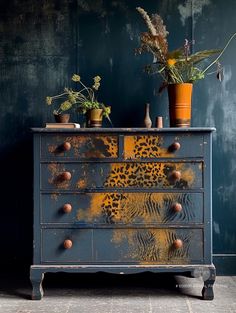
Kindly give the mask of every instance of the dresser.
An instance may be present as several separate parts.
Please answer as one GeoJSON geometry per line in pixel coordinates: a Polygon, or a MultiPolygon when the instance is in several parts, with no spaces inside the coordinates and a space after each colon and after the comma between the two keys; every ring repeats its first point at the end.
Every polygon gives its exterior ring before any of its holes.
{"type": "Polygon", "coordinates": [[[48,272],[93,273],[100,271],[119,274],[129,274],[147,271],[156,272],[188,273],[192,277],[203,277],[202,298],[209,300],[213,299],[213,286],[215,279],[215,268],[212,262],[212,248],[211,213],[212,209],[211,188],[212,128],[178,128],[150,129],[138,128],[52,129],[38,128],[33,130],[34,138],[34,258],[30,276],[33,288],[32,299],[41,299],[43,295],[42,283],[44,274],[48,272]]]}

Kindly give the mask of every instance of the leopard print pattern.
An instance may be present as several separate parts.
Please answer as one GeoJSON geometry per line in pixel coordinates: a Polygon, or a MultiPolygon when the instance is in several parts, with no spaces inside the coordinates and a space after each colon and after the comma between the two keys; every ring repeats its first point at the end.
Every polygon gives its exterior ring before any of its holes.
{"type": "Polygon", "coordinates": [[[149,158],[164,157],[170,156],[170,154],[166,148],[162,147],[164,142],[162,137],[156,136],[148,136],[142,135],[144,136],[126,136],[124,139],[124,158],[127,159],[149,158]]]}
{"type": "Polygon", "coordinates": [[[100,137],[100,139],[105,146],[105,148],[107,156],[112,157],[117,157],[118,155],[118,141],[117,137],[113,136],[109,136],[105,137],[100,137]]]}
{"type": "Polygon", "coordinates": [[[142,188],[155,187],[172,187],[185,188],[188,186],[188,182],[186,180],[182,179],[176,182],[171,179],[171,175],[174,170],[179,170],[182,165],[175,163],[131,163],[115,164],[115,162],[112,166],[110,175],[107,178],[104,184],[105,187],[138,187],[142,188]]]}
{"type": "Polygon", "coordinates": [[[106,223],[110,224],[119,222],[124,223],[132,223],[133,220],[138,218],[140,221],[151,222],[152,220],[159,221],[162,219],[160,215],[159,206],[158,202],[153,198],[152,194],[148,193],[143,194],[143,193],[136,194],[128,193],[130,194],[122,193],[107,193],[102,202],[102,209],[103,215],[106,219],[106,223]]]}

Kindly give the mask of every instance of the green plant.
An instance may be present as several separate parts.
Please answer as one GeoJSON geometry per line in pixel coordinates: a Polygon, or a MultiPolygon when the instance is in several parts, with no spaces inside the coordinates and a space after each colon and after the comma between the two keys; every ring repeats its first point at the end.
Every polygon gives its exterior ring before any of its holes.
{"type": "Polygon", "coordinates": [[[153,74],[157,73],[161,75],[163,82],[160,91],[169,84],[182,83],[193,83],[198,80],[203,79],[208,70],[215,64],[217,65],[217,70],[212,73],[217,73],[217,77],[220,81],[223,77],[223,70],[219,62],[220,58],[236,34],[235,32],[230,38],[222,50],[217,49],[199,51],[195,53],[191,54],[190,49],[192,43],[185,39],[184,46],[170,52],[168,50],[168,44],[167,37],[168,33],[162,19],[158,14],[154,14],[150,17],[144,9],[140,7],[135,8],[141,15],[147,25],[148,31],[141,34],[140,38],[141,44],[140,48],[136,49],[137,53],[149,52],[153,55],[154,59],[152,64],[146,67],[147,72],[153,74]],[[199,63],[215,54],[219,54],[209,65],[205,67],[199,63]]]}
{"type": "Polygon", "coordinates": [[[65,88],[63,93],[53,96],[46,96],[46,104],[51,105],[56,99],[63,99],[58,108],[52,112],[57,115],[74,108],[79,112],[85,115],[89,110],[94,109],[103,109],[103,116],[110,120],[109,116],[111,112],[110,106],[107,106],[102,103],[97,101],[95,94],[98,90],[100,86],[101,78],[100,76],[95,76],[93,79],[93,84],[91,87],[87,87],[81,80],[80,76],[75,73],[72,77],[72,81],[76,82],[81,86],[81,90],[74,90],[70,88],[65,88]]]}

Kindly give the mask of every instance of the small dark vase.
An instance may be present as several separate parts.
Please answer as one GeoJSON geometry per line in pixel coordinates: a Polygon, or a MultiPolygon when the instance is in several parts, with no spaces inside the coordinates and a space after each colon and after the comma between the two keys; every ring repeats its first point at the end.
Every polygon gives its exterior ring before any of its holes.
{"type": "Polygon", "coordinates": [[[147,128],[151,128],[152,124],[152,122],[150,116],[150,104],[148,103],[146,103],[145,107],[145,111],[144,126],[147,128]]]}
{"type": "Polygon", "coordinates": [[[55,120],[57,123],[68,123],[70,118],[70,114],[54,114],[55,120]]]}

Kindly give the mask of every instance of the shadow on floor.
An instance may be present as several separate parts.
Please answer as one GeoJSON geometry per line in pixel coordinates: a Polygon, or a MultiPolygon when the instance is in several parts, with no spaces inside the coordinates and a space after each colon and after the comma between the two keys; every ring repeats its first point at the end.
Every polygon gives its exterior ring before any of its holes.
{"type": "MultiPolygon", "coordinates": [[[[199,295],[194,294],[190,288],[180,288],[181,284],[180,276],[176,276],[170,273],[154,273],[146,272],[141,274],[119,275],[104,273],[87,274],[67,273],[47,273],[44,278],[43,285],[46,297],[52,297],[55,295],[60,295],[60,297],[67,297],[80,294],[88,296],[102,297],[106,295],[132,297],[132,296],[145,298],[151,295],[157,295],[160,297],[170,294],[174,296],[188,295],[188,297],[199,298],[201,290],[199,290],[199,295]]],[[[31,299],[31,284],[29,278],[29,273],[24,272],[20,273],[4,273],[0,274],[1,284],[0,289],[1,297],[19,297],[23,299],[31,299]]],[[[191,284],[195,284],[196,280],[191,280],[191,284]]]]}

